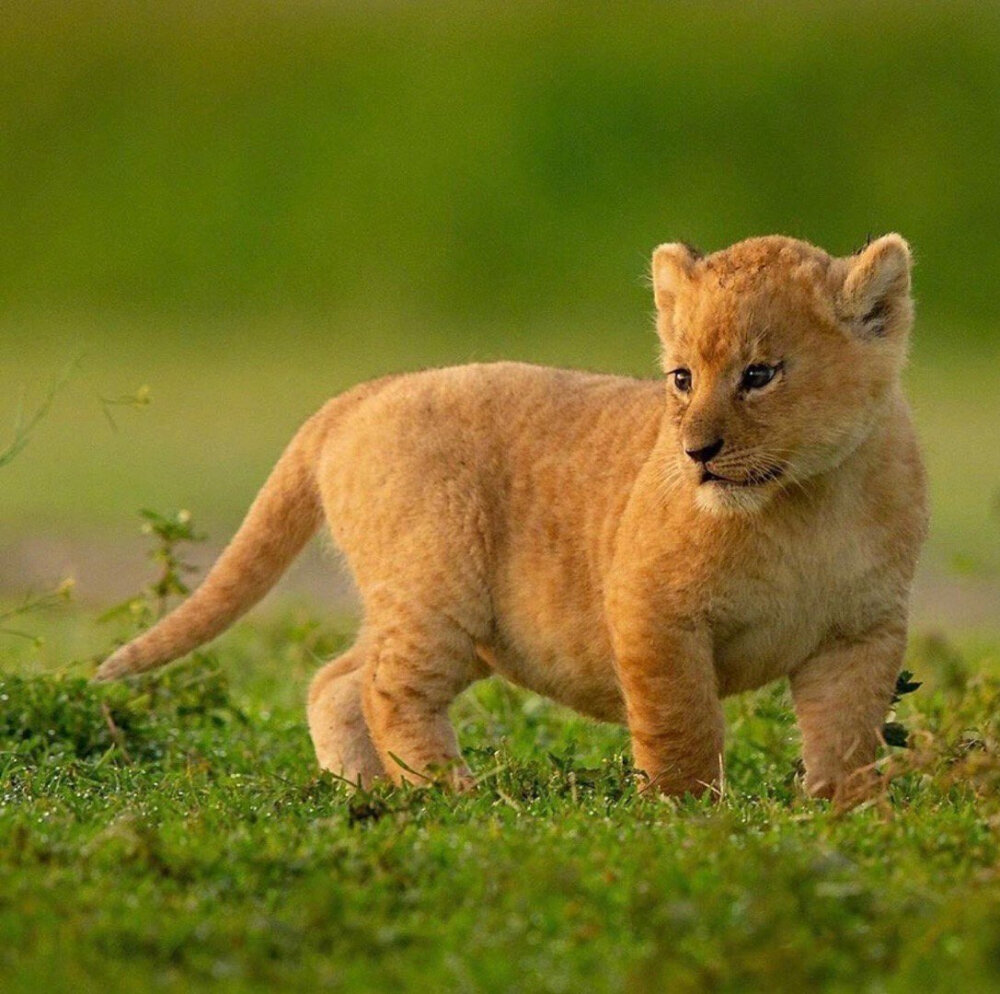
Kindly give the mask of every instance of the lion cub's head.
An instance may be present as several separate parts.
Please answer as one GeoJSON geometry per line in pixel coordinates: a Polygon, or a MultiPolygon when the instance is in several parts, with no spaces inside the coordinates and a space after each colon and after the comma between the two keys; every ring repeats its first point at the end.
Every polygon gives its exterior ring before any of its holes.
{"type": "Polygon", "coordinates": [[[886,405],[903,367],[912,315],[909,250],[904,238],[890,233],[848,258],[834,258],[806,243],[778,236],[749,239],[704,258],[684,244],[664,244],[653,253],[652,270],[669,405],[677,443],[670,472],[685,475],[695,483],[698,506],[717,513],[761,509],[781,488],[792,487],[838,466],[869,434],[886,405]]]}

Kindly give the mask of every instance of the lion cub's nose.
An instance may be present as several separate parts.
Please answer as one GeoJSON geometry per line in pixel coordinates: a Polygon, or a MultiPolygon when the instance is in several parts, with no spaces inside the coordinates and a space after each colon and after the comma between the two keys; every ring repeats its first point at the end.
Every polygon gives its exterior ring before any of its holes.
{"type": "Polygon", "coordinates": [[[708,462],[720,452],[723,446],[723,439],[717,439],[717,440],[697,449],[685,449],[686,454],[693,460],[699,463],[704,464],[708,462]]]}

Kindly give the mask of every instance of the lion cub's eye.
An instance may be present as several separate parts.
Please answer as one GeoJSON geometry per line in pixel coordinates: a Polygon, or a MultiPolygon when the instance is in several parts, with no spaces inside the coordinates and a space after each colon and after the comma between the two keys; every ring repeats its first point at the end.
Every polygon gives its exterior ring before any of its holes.
{"type": "Polygon", "coordinates": [[[672,371],[668,374],[673,377],[674,384],[677,390],[683,393],[690,392],[692,385],[692,376],[691,371],[685,368],[679,368],[672,371]]]}
{"type": "Polygon", "coordinates": [[[739,387],[744,390],[760,389],[772,381],[781,365],[752,364],[743,371],[739,387]]]}

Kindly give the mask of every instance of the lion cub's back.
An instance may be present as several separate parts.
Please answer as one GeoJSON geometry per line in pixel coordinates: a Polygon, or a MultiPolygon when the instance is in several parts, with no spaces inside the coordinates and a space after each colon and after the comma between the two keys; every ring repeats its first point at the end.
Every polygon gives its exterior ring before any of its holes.
{"type": "Polygon", "coordinates": [[[515,363],[495,363],[436,369],[389,378],[338,418],[324,444],[318,467],[321,491],[334,539],[345,553],[361,587],[401,581],[399,570],[412,570],[450,598],[472,585],[486,593],[495,547],[504,542],[511,491],[529,481],[540,461],[552,459],[588,467],[602,456],[589,450],[601,421],[615,421],[617,410],[647,403],[651,408],[661,389],[656,382],[515,363]]]}

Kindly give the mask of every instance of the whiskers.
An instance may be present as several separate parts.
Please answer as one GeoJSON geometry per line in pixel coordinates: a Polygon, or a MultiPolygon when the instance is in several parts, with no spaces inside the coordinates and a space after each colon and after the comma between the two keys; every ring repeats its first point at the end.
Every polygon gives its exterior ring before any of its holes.
{"type": "Polygon", "coordinates": [[[724,450],[709,466],[710,471],[720,476],[747,483],[766,482],[768,478],[778,479],[785,488],[807,497],[812,491],[806,486],[810,479],[837,466],[860,445],[866,434],[855,424],[829,426],[812,434],[807,443],[791,446],[767,442],[724,450]]]}
{"type": "Polygon", "coordinates": [[[757,445],[725,450],[712,461],[709,468],[712,473],[738,483],[755,484],[785,476],[789,470],[789,459],[793,454],[792,449],[776,447],[772,445],[757,445]]]}
{"type": "Polygon", "coordinates": [[[697,467],[684,456],[678,444],[676,453],[660,459],[656,469],[665,500],[681,488],[692,488],[697,505],[714,512],[759,510],[780,489],[808,499],[815,495],[815,488],[808,485],[811,479],[839,465],[863,440],[865,433],[855,424],[829,426],[812,434],[807,444],[792,445],[768,441],[736,447],[726,447],[704,467],[720,481],[715,485],[704,484],[698,479],[703,467],[697,467]],[[772,482],[778,483],[777,487],[767,486],[772,482]]]}
{"type": "Polygon", "coordinates": [[[684,483],[686,477],[685,468],[677,456],[673,458],[659,460],[657,466],[658,481],[665,500],[684,483]]]}

